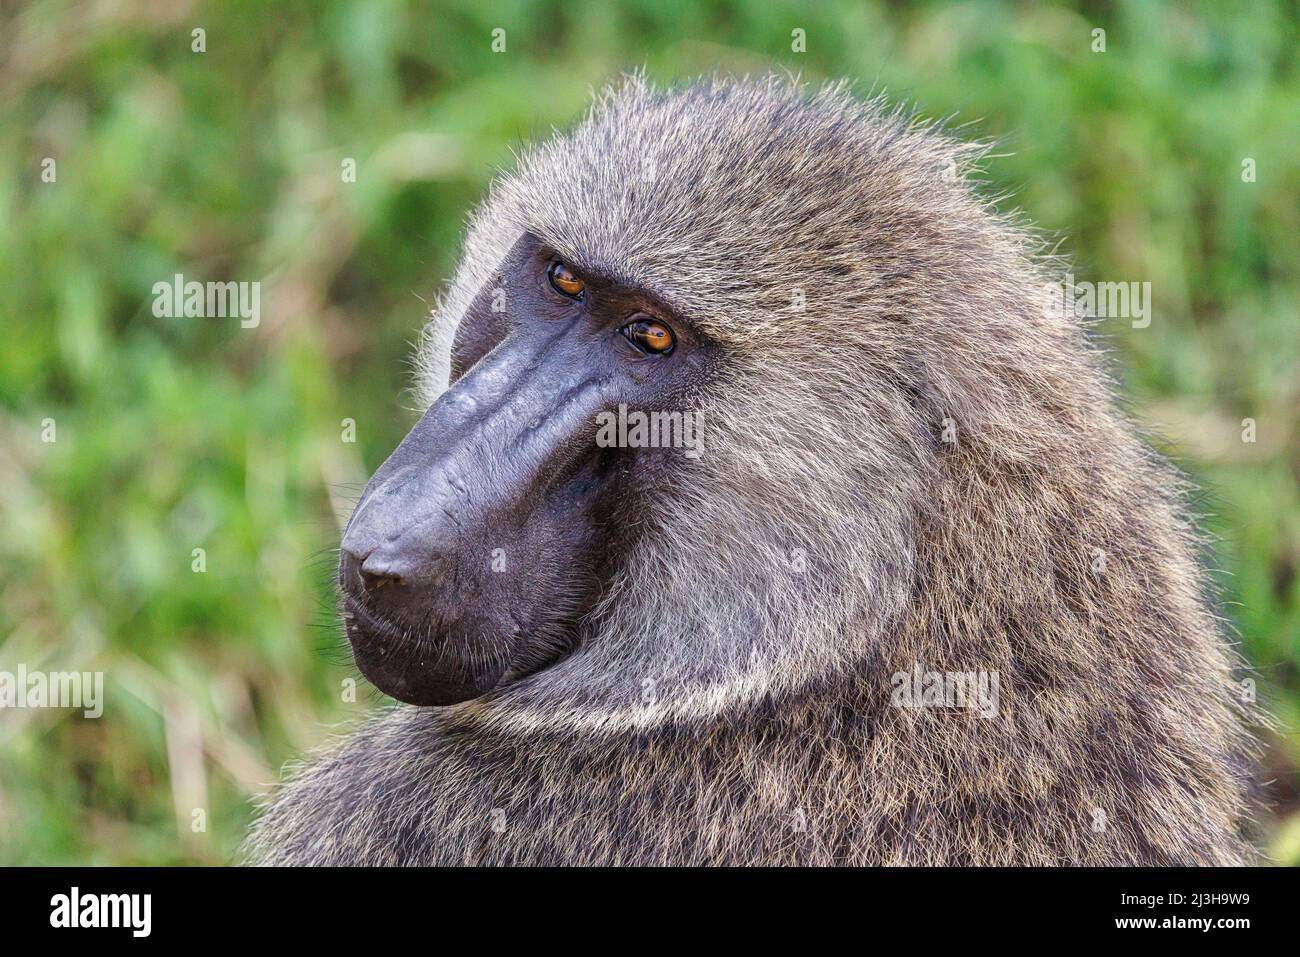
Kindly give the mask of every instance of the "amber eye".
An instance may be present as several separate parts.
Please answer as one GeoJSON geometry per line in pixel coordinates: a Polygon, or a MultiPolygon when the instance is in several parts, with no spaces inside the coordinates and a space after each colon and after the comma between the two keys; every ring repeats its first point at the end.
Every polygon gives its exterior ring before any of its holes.
{"type": "Polygon", "coordinates": [[[580,298],[585,288],[585,283],[580,279],[563,263],[556,261],[550,267],[548,271],[548,277],[551,284],[557,291],[571,298],[580,298]]]}
{"type": "Polygon", "coordinates": [[[669,328],[662,323],[647,317],[643,317],[626,325],[620,330],[629,341],[644,351],[657,354],[665,354],[671,351],[675,343],[674,335],[669,328]]]}

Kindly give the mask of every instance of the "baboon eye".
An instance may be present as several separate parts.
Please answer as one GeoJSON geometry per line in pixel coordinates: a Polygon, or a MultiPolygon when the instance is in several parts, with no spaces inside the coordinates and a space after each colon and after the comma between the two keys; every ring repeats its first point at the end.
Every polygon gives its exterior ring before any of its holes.
{"type": "Polygon", "coordinates": [[[666,325],[648,317],[643,316],[624,326],[620,331],[632,343],[643,351],[656,354],[665,354],[671,351],[675,343],[673,333],[666,325]]]}
{"type": "Polygon", "coordinates": [[[585,283],[580,279],[562,262],[554,261],[549,268],[548,277],[551,285],[559,292],[571,298],[580,298],[585,288],[585,283]]]}

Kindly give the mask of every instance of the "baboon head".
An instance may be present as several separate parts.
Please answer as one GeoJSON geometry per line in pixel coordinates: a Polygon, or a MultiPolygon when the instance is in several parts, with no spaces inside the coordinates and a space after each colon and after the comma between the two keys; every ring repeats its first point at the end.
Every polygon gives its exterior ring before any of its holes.
{"type": "MultiPolygon", "coordinates": [[[[1036,277],[1016,237],[962,182],[975,151],[922,124],[855,99],[839,85],[814,92],[776,78],[753,82],[712,81],[679,91],[659,91],[634,78],[603,97],[577,129],[533,150],[496,187],[472,221],[462,262],[424,337],[419,358],[425,414],[370,481],[343,538],[340,574],[348,635],[361,671],[387,694],[417,705],[510,700],[527,720],[655,721],[680,709],[705,710],[859,663],[913,586],[916,527],[946,416],[970,429],[997,416],[1027,379],[1052,371],[1019,347],[1036,277]],[[693,442],[635,441],[637,413],[668,432],[693,442]]],[[[1033,428],[1022,423],[1015,440],[1032,444],[1033,428]]]]}

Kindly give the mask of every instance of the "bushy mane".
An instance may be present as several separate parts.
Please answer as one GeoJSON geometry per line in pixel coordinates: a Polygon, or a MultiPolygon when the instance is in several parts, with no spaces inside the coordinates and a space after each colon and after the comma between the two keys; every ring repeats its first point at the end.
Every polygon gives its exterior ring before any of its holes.
{"type": "Polygon", "coordinates": [[[658,90],[636,77],[605,93],[579,127],[525,154],[473,218],[462,263],[424,340],[419,365],[426,402],[446,386],[450,342],[460,318],[521,233],[531,232],[575,264],[649,290],[693,323],[723,358],[706,386],[683,402],[704,417],[705,454],[675,463],[668,507],[637,517],[633,542],[574,652],[553,666],[463,706],[393,712],[303,777],[262,821],[258,842],[269,860],[373,858],[395,841],[398,859],[427,861],[1000,863],[1241,862],[1253,853],[1243,839],[1252,746],[1233,673],[1236,662],[1210,606],[1177,474],[1143,446],[1112,400],[1113,387],[1079,320],[1043,307],[1059,269],[1033,234],[973,189],[968,173],[982,151],[877,100],[857,101],[843,84],[811,89],[788,78],[769,77],[658,90]],[[896,706],[896,676],[916,671],[997,675],[998,713],[896,706]],[[328,840],[310,832],[309,818],[331,820],[328,840]],[[515,823],[513,831],[488,828],[494,809],[515,823]],[[362,762],[368,783],[350,782],[362,762]]]}

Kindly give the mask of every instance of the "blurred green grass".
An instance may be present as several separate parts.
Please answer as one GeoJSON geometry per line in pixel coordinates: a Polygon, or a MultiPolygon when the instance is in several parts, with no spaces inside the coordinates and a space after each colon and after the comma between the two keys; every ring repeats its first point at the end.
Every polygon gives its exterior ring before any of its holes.
{"type": "Polygon", "coordinates": [[[1006,191],[1073,258],[1079,279],[1151,281],[1155,319],[1147,329],[1105,324],[1133,411],[1205,490],[1200,503],[1215,537],[1225,605],[1282,730],[1268,738],[1272,808],[1263,837],[1280,861],[1300,863],[1300,428],[1300,77],[1294,4],[1088,4],[1042,8],[1007,2],[926,4],[644,1],[594,5],[446,0],[419,8],[378,0],[303,5],[47,2],[0,8],[0,665],[106,672],[106,716],[93,722],[62,710],[0,714],[0,863],[219,863],[229,859],[251,817],[249,798],[289,759],[378,702],[371,692],[344,701],[343,682],[355,677],[332,616],[331,575],[338,515],[408,427],[407,349],[455,255],[465,214],[516,144],[574,120],[594,87],[634,66],[663,81],[709,71],[790,68],[813,78],[847,76],[940,116],[955,114],[1010,151],[989,164],[990,191],[1006,191]],[[190,280],[262,280],[262,326],[246,331],[234,320],[154,319],[150,287],[180,271],[190,280]],[[1257,421],[1258,442],[1240,441],[1241,419],[1257,421]],[[40,182],[43,158],[56,158],[57,182],[40,182]],[[357,183],[341,182],[340,163],[357,159],[357,183]],[[791,52],[792,29],[806,30],[807,53],[791,52]],[[207,573],[190,571],[196,547],[207,549],[207,573]],[[356,420],[356,444],[340,441],[343,419],[356,420]],[[55,419],[57,442],[40,442],[43,419],[55,419]],[[1106,53],[1091,52],[1093,27],[1106,31],[1106,53]],[[206,30],[206,53],[191,52],[193,28],[206,30]],[[1242,159],[1256,160],[1257,182],[1242,182],[1242,159]],[[506,52],[491,52],[493,29],[506,30],[506,52]],[[194,808],[206,812],[206,831],[192,831],[194,808]]]}

